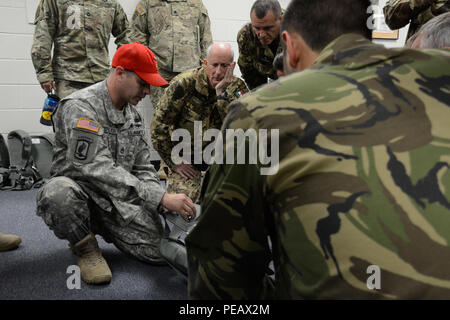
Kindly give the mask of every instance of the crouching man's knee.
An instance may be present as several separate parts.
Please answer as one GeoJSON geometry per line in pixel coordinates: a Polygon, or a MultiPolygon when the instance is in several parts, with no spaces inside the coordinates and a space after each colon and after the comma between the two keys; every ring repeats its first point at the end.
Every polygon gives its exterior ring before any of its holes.
{"type": "Polygon", "coordinates": [[[85,237],[89,232],[89,218],[90,214],[88,206],[88,196],[77,183],[70,179],[65,177],[55,177],[46,182],[37,193],[37,215],[43,218],[45,222],[55,234],[59,238],[68,240],[72,244],[76,243],[85,237]]]}

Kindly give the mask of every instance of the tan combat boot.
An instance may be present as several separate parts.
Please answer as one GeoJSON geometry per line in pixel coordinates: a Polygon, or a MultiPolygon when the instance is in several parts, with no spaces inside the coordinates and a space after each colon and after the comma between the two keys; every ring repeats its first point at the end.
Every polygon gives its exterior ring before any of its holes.
{"type": "Polygon", "coordinates": [[[111,271],[106,261],[102,255],[95,236],[91,233],[72,247],[72,251],[78,256],[77,262],[81,272],[81,277],[83,281],[89,284],[97,284],[108,283],[111,281],[112,275],[111,271]]]}
{"type": "Polygon", "coordinates": [[[17,248],[21,242],[21,238],[17,236],[13,235],[6,234],[0,233],[0,251],[5,251],[17,248]]]}

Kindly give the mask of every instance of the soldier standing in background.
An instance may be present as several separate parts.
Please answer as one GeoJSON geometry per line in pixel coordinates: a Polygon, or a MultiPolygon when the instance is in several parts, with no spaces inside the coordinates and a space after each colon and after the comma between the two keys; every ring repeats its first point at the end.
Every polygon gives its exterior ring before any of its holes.
{"type": "MultiPolygon", "coordinates": [[[[228,104],[248,91],[244,81],[234,76],[233,71],[236,64],[233,60],[233,52],[230,45],[225,43],[215,43],[208,48],[207,58],[204,62],[204,66],[187,71],[175,77],[163,94],[153,117],[151,127],[151,136],[154,147],[169,168],[166,182],[168,192],[185,193],[196,203],[199,194],[201,181],[201,172],[207,169],[205,163],[194,163],[194,129],[195,121],[201,121],[201,129],[204,134],[210,128],[220,129],[222,122],[228,111],[228,104]],[[190,163],[175,164],[171,156],[172,150],[177,143],[171,140],[172,134],[175,129],[186,129],[190,134],[191,139],[190,150],[191,154],[183,156],[189,158],[190,163]]],[[[209,143],[199,142],[202,148],[199,152],[209,143]]]]}
{"type": "Polygon", "coordinates": [[[61,99],[73,92],[105,79],[110,69],[108,47],[111,34],[116,38],[115,42],[118,47],[129,42],[128,19],[120,4],[115,0],[94,0],[88,1],[74,0],[70,1],[40,0],[36,13],[34,37],[31,52],[31,56],[38,80],[45,92],[50,93],[54,88],[61,99]]]}
{"type": "MultiPolygon", "coordinates": [[[[284,69],[287,73],[295,72],[232,103],[222,130],[279,130],[279,149],[279,170],[272,175],[261,175],[262,164],[212,164],[204,179],[201,198],[202,211],[198,223],[186,238],[189,271],[188,290],[190,298],[254,299],[265,298],[292,299],[362,299],[366,298],[427,299],[450,299],[450,293],[450,119],[450,52],[443,50],[388,49],[370,41],[371,31],[367,27],[369,0],[292,0],[283,17],[284,69]],[[270,290],[265,277],[268,264],[273,258],[275,271],[275,290],[270,290]]],[[[239,151],[235,143],[234,154],[239,151]]]]}
{"type": "MultiPolygon", "coordinates": [[[[206,51],[212,40],[208,12],[201,0],[141,0],[137,5],[132,18],[131,29],[131,41],[138,41],[145,45],[153,51],[158,62],[159,74],[169,82],[177,75],[187,70],[201,66],[203,60],[206,56],[206,51]]],[[[149,95],[153,108],[142,109],[146,129],[150,132],[150,122],[156,107],[165,89],[153,86],[149,95]]],[[[152,156],[152,162],[157,168],[160,164],[158,157],[152,156]]],[[[166,165],[161,163],[160,176],[164,178],[166,165]]]]}
{"type": "Polygon", "coordinates": [[[242,27],[237,36],[237,40],[239,48],[239,55],[238,64],[243,78],[251,90],[268,82],[268,78],[273,79],[277,79],[276,71],[273,68],[273,61],[276,55],[282,51],[279,35],[282,16],[282,10],[278,0],[258,0],[252,5],[250,16],[251,22],[242,27]]]}
{"type": "Polygon", "coordinates": [[[440,14],[450,11],[450,2],[447,0],[388,0],[388,1],[383,9],[386,23],[392,30],[398,29],[410,24],[407,36],[407,40],[414,35],[419,30],[421,26],[434,17],[440,14]]]}
{"type": "MultiPolygon", "coordinates": [[[[187,70],[201,66],[202,62],[206,57],[206,51],[208,47],[212,42],[212,37],[210,27],[210,21],[207,10],[201,0],[141,0],[138,4],[134,13],[131,26],[132,31],[130,36],[132,41],[138,41],[145,45],[153,51],[158,62],[159,72],[163,78],[170,82],[176,75],[187,70]]],[[[153,107],[155,108],[164,90],[163,88],[152,87],[150,97],[153,107]]]]}

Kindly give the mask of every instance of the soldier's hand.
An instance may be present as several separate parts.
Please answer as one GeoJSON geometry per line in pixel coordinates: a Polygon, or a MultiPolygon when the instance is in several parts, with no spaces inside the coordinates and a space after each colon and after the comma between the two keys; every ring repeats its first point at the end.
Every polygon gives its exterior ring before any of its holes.
{"type": "Polygon", "coordinates": [[[51,93],[52,89],[55,89],[56,88],[54,82],[55,81],[47,81],[49,82],[45,82],[41,83],[41,86],[44,91],[48,94],[49,93],[51,93]]]}
{"type": "Polygon", "coordinates": [[[223,79],[217,84],[215,88],[216,92],[216,95],[220,95],[223,91],[225,91],[228,86],[234,79],[233,75],[236,62],[233,62],[228,66],[223,79]]]}
{"type": "Polygon", "coordinates": [[[183,178],[188,179],[194,179],[198,174],[196,170],[189,164],[181,163],[183,164],[176,165],[173,167],[174,171],[181,175],[183,178]]]}
{"type": "Polygon", "coordinates": [[[189,221],[196,217],[196,210],[195,206],[193,202],[187,195],[183,194],[170,194],[166,193],[161,200],[161,205],[165,208],[171,211],[177,211],[182,215],[185,220],[189,221]]]}

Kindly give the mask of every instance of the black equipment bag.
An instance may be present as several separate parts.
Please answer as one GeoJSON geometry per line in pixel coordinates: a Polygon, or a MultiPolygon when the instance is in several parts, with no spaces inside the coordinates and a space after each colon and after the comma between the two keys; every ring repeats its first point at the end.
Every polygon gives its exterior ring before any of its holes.
{"type": "Polygon", "coordinates": [[[9,157],[9,153],[7,145],[5,140],[2,134],[0,134],[0,189],[3,185],[8,183],[9,171],[10,162],[9,157]]]}
{"type": "Polygon", "coordinates": [[[10,165],[19,168],[24,168],[28,166],[32,163],[31,152],[31,138],[28,133],[23,130],[12,130],[8,135],[8,142],[10,157],[10,165]]]}
{"type": "Polygon", "coordinates": [[[10,165],[10,161],[8,148],[5,140],[2,134],[0,134],[0,168],[9,168],[10,165]]]}
{"type": "Polygon", "coordinates": [[[32,150],[32,140],[28,133],[22,130],[13,130],[8,135],[9,163],[9,168],[7,168],[7,172],[2,172],[2,181],[0,187],[1,189],[14,190],[26,190],[37,186],[42,179],[33,162],[31,148],[32,150]]]}
{"type": "Polygon", "coordinates": [[[171,231],[161,240],[160,247],[160,252],[163,258],[167,261],[169,265],[183,276],[187,278],[188,274],[188,267],[185,240],[186,237],[189,233],[196,225],[200,216],[201,210],[199,205],[195,205],[196,209],[196,217],[190,222],[184,220],[180,213],[168,211],[163,214],[164,218],[166,221],[166,230],[171,231]],[[170,222],[172,228],[169,228],[167,222],[170,222]]]}
{"type": "Polygon", "coordinates": [[[52,162],[54,142],[55,140],[53,132],[48,134],[38,135],[31,135],[31,153],[34,164],[41,177],[45,179],[50,177],[50,171],[52,162]]]}
{"type": "MultiPolygon", "coordinates": [[[[201,213],[201,206],[196,204],[196,218],[189,222],[185,221],[179,213],[170,211],[163,213],[166,224],[166,231],[170,231],[162,238],[160,245],[160,253],[170,266],[180,274],[187,279],[188,275],[188,268],[187,253],[185,241],[186,236],[193,230],[197,223],[201,213]],[[173,226],[170,228],[167,223],[168,221],[173,226]]],[[[267,268],[266,273],[266,284],[274,290],[275,282],[275,274],[273,270],[273,260],[267,268]]]]}

